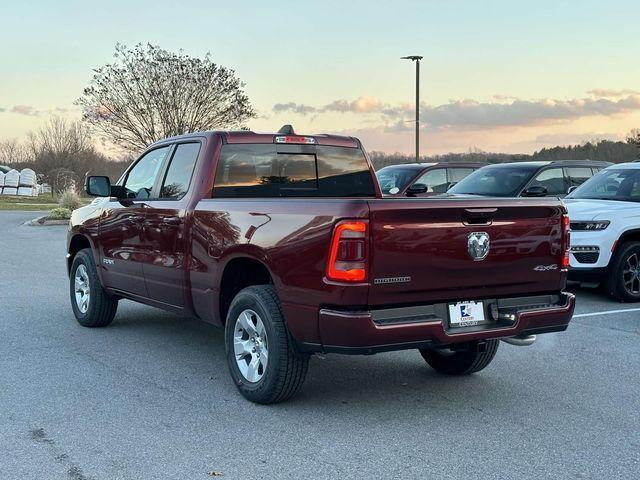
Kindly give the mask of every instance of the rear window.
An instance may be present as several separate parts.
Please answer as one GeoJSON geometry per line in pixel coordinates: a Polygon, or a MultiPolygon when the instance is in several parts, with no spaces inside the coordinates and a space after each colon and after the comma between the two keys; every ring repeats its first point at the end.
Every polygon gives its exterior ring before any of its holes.
{"type": "Polygon", "coordinates": [[[306,145],[246,144],[234,144],[223,146],[216,173],[213,192],[213,197],[258,197],[298,196],[307,197],[371,197],[376,195],[369,168],[363,153],[360,149],[352,148],[306,145]]]}

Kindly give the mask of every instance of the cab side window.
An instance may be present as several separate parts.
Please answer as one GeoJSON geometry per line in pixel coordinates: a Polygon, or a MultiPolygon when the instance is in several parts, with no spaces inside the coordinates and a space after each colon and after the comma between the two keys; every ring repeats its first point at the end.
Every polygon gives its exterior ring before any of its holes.
{"type": "Polygon", "coordinates": [[[182,198],[187,193],[200,148],[200,143],[186,143],[177,145],[166,174],[160,192],[160,197],[177,200],[182,198]]]}
{"type": "Polygon", "coordinates": [[[536,176],[530,186],[544,186],[547,190],[547,196],[565,195],[567,193],[567,189],[562,168],[552,168],[543,171],[536,176]]]}
{"type": "Polygon", "coordinates": [[[446,192],[448,185],[447,178],[446,169],[442,168],[438,168],[436,169],[430,170],[425,173],[414,182],[414,184],[423,184],[427,186],[427,193],[442,193],[446,192]]]}
{"type": "Polygon", "coordinates": [[[136,199],[147,199],[151,197],[151,193],[157,177],[164,160],[170,148],[171,147],[167,146],[150,151],[138,160],[128,173],[124,182],[124,186],[127,198],[136,199]]]}

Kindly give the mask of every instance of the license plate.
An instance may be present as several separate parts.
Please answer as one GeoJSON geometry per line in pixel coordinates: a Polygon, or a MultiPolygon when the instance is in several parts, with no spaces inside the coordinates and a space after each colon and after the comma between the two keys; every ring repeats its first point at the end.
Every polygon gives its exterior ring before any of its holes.
{"type": "Polygon", "coordinates": [[[469,301],[464,301],[448,305],[450,325],[452,327],[461,327],[472,326],[487,323],[485,319],[483,302],[469,301]]]}

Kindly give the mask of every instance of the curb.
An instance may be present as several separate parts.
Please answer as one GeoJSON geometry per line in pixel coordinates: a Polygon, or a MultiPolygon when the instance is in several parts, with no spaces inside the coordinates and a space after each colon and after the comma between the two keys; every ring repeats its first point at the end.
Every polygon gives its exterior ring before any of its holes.
{"type": "Polygon", "coordinates": [[[21,225],[28,226],[42,226],[63,225],[68,225],[69,221],[68,219],[64,220],[47,220],[47,214],[25,222],[21,225]]]}

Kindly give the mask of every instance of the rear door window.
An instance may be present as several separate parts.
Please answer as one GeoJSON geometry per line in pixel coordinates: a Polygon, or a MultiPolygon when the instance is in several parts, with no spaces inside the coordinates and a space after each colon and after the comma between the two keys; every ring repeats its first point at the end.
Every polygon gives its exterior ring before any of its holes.
{"type": "Polygon", "coordinates": [[[188,190],[200,148],[200,143],[186,143],[177,145],[177,146],[170,163],[161,188],[160,193],[160,198],[181,199],[185,195],[188,190]]]}
{"type": "Polygon", "coordinates": [[[328,146],[258,144],[230,144],[224,146],[218,163],[213,192],[214,197],[272,197],[283,196],[336,197],[374,197],[375,191],[372,176],[362,150],[355,148],[332,147],[328,146]]]}
{"type": "Polygon", "coordinates": [[[567,192],[567,188],[565,182],[563,170],[562,168],[552,168],[544,170],[535,177],[530,186],[544,186],[547,190],[547,195],[550,196],[565,195],[567,192]]]}
{"type": "Polygon", "coordinates": [[[427,193],[445,193],[448,187],[446,168],[437,168],[428,171],[419,177],[413,184],[424,184],[427,188],[427,193]]]}

